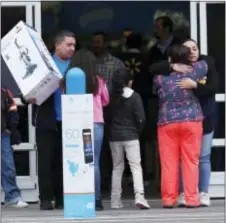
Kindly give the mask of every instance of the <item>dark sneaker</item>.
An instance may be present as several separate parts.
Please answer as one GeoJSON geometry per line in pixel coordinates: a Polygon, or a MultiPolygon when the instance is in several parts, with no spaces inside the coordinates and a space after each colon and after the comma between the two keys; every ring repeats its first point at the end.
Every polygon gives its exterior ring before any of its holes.
{"type": "Polygon", "coordinates": [[[53,206],[51,201],[41,201],[40,206],[40,210],[53,210],[53,206]]]}
{"type": "Polygon", "coordinates": [[[54,208],[57,209],[63,209],[64,208],[64,204],[63,201],[60,201],[56,200],[55,203],[54,208]]]}
{"type": "Polygon", "coordinates": [[[95,203],[95,207],[96,211],[102,211],[104,208],[102,204],[101,200],[96,200],[95,203]]]}
{"type": "Polygon", "coordinates": [[[175,207],[172,205],[163,205],[163,208],[166,209],[171,209],[175,207]]]}
{"type": "Polygon", "coordinates": [[[191,205],[187,204],[186,207],[187,208],[200,208],[201,207],[200,203],[199,205],[191,205]]]}

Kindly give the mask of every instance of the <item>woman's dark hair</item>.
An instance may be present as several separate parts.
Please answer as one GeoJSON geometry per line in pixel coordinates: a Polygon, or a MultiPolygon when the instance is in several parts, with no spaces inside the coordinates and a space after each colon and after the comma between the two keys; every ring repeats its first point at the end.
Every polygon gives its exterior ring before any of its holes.
{"type": "Polygon", "coordinates": [[[178,63],[189,64],[189,59],[190,49],[187,47],[183,45],[175,44],[176,45],[172,45],[169,49],[168,52],[168,56],[171,60],[171,63],[178,63]]]}
{"type": "Polygon", "coordinates": [[[114,73],[112,81],[112,91],[111,100],[113,104],[117,103],[120,99],[123,93],[124,86],[125,87],[127,87],[129,83],[129,81],[133,80],[133,78],[131,74],[126,68],[121,68],[123,69],[119,69],[114,73]]]}
{"type": "Polygon", "coordinates": [[[181,44],[183,44],[188,41],[191,41],[198,45],[197,42],[196,40],[195,42],[195,40],[188,37],[186,38],[185,38],[181,40],[181,44]]]}
{"type": "Polygon", "coordinates": [[[73,67],[78,67],[83,70],[86,76],[86,85],[87,93],[93,94],[95,95],[97,94],[99,89],[99,85],[96,72],[96,59],[92,52],[87,50],[81,49],[82,50],[78,50],[73,57],[70,65],[71,69],[73,67]]]}

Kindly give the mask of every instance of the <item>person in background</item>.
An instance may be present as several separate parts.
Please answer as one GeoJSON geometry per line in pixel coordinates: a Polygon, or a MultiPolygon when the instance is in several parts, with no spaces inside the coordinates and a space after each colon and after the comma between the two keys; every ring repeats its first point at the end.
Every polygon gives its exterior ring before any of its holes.
{"type": "Polygon", "coordinates": [[[17,126],[19,122],[19,116],[18,112],[17,107],[13,99],[12,93],[6,88],[1,88],[1,182],[2,188],[5,194],[5,206],[10,206],[20,208],[28,207],[28,204],[22,200],[20,190],[17,185],[16,178],[16,172],[13,153],[12,145],[16,144],[20,144],[20,135],[17,130],[17,126]]]}
{"type": "Polygon", "coordinates": [[[93,52],[96,57],[97,61],[97,73],[101,74],[106,81],[109,92],[111,92],[111,86],[113,74],[115,73],[115,71],[121,68],[124,68],[124,65],[122,61],[115,57],[110,54],[107,49],[108,45],[108,37],[106,33],[102,32],[94,32],[92,38],[92,46],[93,52]]]}
{"type": "Polygon", "coordinates": [[[94,124],[94,157],[95,179],[95,187],[96,207],[96,211],[103,210],[101,198],[101,179],[99,163],[104,131],[104,123],[103,108],[109,104],[109,95],[106,83],[101,76],[97,74],[95,68],[96,64],[95,61],[96,61],[95,57],[91,52],[84,50],[78,50],[72,60],[70,67],[78,67],[82,69],[85,73],[86,77],[86,85],[87,93],[93,94],[93,98],[94,124]]]}
{"type": "MultiPolygon", "coordinates": [[[[186,39],[182,41],[183,45],[189,47],[190,51],[189,61],[192,63],[202,60],[205,60],[208,65],[207,79],[205,81],[197,82],[188,78],[181,81],[180,84],[181,88],[188,89],[192,89],[195,94],[199,99],[202,109],[204,115],[203,128],[203,134],[201,151],[199,163],[199,182],[200,204],[203,206],[211,206],[210,198],[208,192],[210,181],[211,169],[211,165],[210,161],[212,146],[212,141],[214,133],[214,129],[216,120],[216,106],[215,95],[217,91],[218,81],[218,74],[216,70],[215,65],[214,59],[210,56],[204,55],[200,55],[198,46],[195,40],[190,39],[186,39]]],[[[154,64],[150,68],[150,74],[155,75],[160,73],[164,75],[168,75],[172,71],[182,73],[186,73],[191,71],[191,67],[187,65],[181,64],[173,64],[166,61],[154,64]]],[[[183,206],[187,204],[184,198],[184,187],[181,179],[180,190],[180,195],[178,201],[178,205],[183,206]]]]}
{"type": "Polygon", "coordinates": [[[127,38],[131,35],[133,34],[133,30],[130,28],[124,28],[123,30],[122,37],[120,41],[120,48],[121,46],[120,51],[122,52],[126,52],[128,50],[127,45],[127,38]]]}
{"type": "MultiPolygon", "coordinates": [[[[158,138],[161,167],[161,184],[162,204],[164,208],[172,208],[176,205],[179,189],[179,167],[181,161],[182,169],[182,176],[183,176],[186,207],[197,207],[200,205],[198,193],[198,182],[199,172],[198,168],[201,149],[202,127],[203,114],[198,100],[191,89],[186,90],[180,88],[180,81],[186,78],[197,81],[200,80],[204,80],[208,69],[205,60],[191,64],[193,71],[183,74],[175,72],[170,72],[169,76],[157,75],[154,79],[153,91],[158,95],[160,101],[158,125],[158,138]]],[[[169,50],[169,59],[171,63],[177,63],[189,65],[190,48],[182,45],[173,45],[169,50]]]]}
{"type": "Polygon", "coordinates": [[[170,17],[166,16],[161,16],[157,18],[156,18],[154,22],[154,36],[156,37],[157,41],[157,43],[150,49],[149,54],[149,60],[150,64],[151,64],[165,60],[169,57],[167,55],[167,51],[172,45],[176,44],[179,44],[181,40],[178,38],[173,36],[173,29],[174,31],[173,23],[170,17]]]}
{"type": "MultiPolygon", "coordinates": [[[[148,55],[148,65],[146,66],[150,66],[155,63],[166,60],[168,59],[167,52],[170,47],[174,44],[176,44],[180,43],[180,39],[177,38],[173,36],[173,31],[174,29],[173,22],[170,17],[166,16],[161,16],[157,18],[156,18],[154,22],[154,35],[157,40],[156,44],[149,50],[148,55]]],[[[149,132],[151,132],[150,137],[149,135],[150,140],[150,144],[153,149],[152,148],[153,153],[157,153],[157,127],[158,113],[159,103],[158,98],[150,89],[149,95],[148,106],[149,128],[149,132]]],[[[151,75],[149,78],[149,86],[153,86],[153,78],[151,75]]],[[[153,157],[156,157],[156,154],[152,154],[153,157]]]]}
{"type": "MultiPolygon", "coordinates": [[[[59,87],[42,105],[38,106],[34,105],[32,110],[33,112],[32,118],[33,120],[33,124],[36,128],[36,139],[38,154],[38,176],[40,204],[40,210],[53,210],[52,200],[55,200],[55,209],[63,209],[63,180],[62,157],[62,130],[61,97],[63,90],[59,87]]],[[[67,70],[71,61],[72,56],[74,55],[76,42],[75,35],[69,31],[64,30],[55,35],[55,48],[53,58],[57,66],[63,77],[67,70]]],[[[23,103],[29,103],[24,100],[21,94],[21,99],[23,103]]],[[[35,103],[35,99],[31,99],[30,103],[35,103]]]]}
{"type": "Polygon", "coordinates": [[[121,186],[123,171],[124,173],[124,152],[125,152],[130,166],[133,177],[134,190],[135,196],[135,205],[142,209],[149,209],[150,207],[144,195],[144,189],[142,172],[140,150],[139,137],[143,130],[145,122],[145,114],[142,101],[140,95],[131,89],[132,83],[132,75],[125,69],[120,69],[114,74],[112,86],[112,94],[110,106],[111,118],[109,132],[110,147],[113,161],[112,186],[111,191],[111,208],[118,209],[123,207],[121,200],[122,186],[121,186]]]}
{"type": "MultiPolygon", "coordinates": [[[[95,32],[92,36],[92,50],[96,58],[96,73],[100,75],[106,82],[109,93],[111,96],[111,91],[112,79],[115,72],[117,70],[121,68],[124,68],[124,65],[122,61],[112,55],[108,52],[108,37],[106,33],[102,32],[95,32]]],[[[102,189],[108,189],[109,185],[108,183],[111,175],[111,166],[112,168],[111,156],[109,146],[109,141],[107,137],[108,128],[109,112],[108,106],[104,108],[104,115],[105,125],[104,130],[103,149],[101,153],[101,166],[103,166],[102,176],[103,180],[102,179],[103,185],[102,189]]]]}
{"type": "Polygon", "coordinates": [[[119,54],[119,58],[123,61],[125,66],[129,71],[133,77],[133,82],[132,89],[136,92],[140,94],[144,106],[146,118],[146,125],[141,135],[140,136],[141,160],[143,172],[143,176],[145,181],[145,185],[149,185],[148,178],[151,174],[147,174],[145,162],[146,162],[145,154],[146,146],[148,139],[148,123],[149,125],[148,118],[148,102],[149,94],[148,71],[148,67],[146,61],[146,55],[142,53],[141,52],[140,50],[142,46],[142,36],[138,34],[134,33],[127,36],[126,43],[126,51],[119,54]]]}

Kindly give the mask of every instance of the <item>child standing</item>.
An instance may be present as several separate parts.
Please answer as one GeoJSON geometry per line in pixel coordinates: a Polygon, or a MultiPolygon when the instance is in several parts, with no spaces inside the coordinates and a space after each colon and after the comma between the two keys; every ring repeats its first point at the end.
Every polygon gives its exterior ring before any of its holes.
{"type": "Polygon", "coordinates": [[[145,121],[145,115],[143,106],[141,98],[139,94],[135,92],[131,89],[132,83],[132,77],[129,72],[125,69],[121,69],[114,74],[113,81],[112,95],[110,107],[111,111],[111,119],[109,131],[110,143],[110,147],[112,155],[113,163],[112,185],[111,196],[111,207],[117,209],[122,208],[121,197],[122,189],[121,185],[122,181],[122,177],[124,169],[124,153],[125,151],[130,166],[133,177],[135,197],[135,205],[142,209],[149,209],[150,207],[147,201],[144,196],[144,189],[142,172],[140,151],[139,136],[143,129],[145,121]]]}

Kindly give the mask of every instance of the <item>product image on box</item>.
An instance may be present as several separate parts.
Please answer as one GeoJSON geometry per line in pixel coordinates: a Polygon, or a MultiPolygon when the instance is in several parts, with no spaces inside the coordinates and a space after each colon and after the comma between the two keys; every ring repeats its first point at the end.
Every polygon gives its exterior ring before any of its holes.
{"type": "Polygon", "coordinates": [[[25,79],[33,74],[34,70],[37,68],[37,64],[34,63],[33,64],[29,55],[29,50],[25,46],[21,45],[20,46],[16,37],[14,41],[16,47],[19,51],[20,57],[19,59],[23,62],[26,68],[26,72],[24,76],[23,75],[22,79],[25,79]]]}
{"type": "Polygon", "coordinates": [[[92,145],[91,130],[89,129],[83,129],[83,143],[85,164],[88,164],[93,163],[93,152],[92,145]]]}

